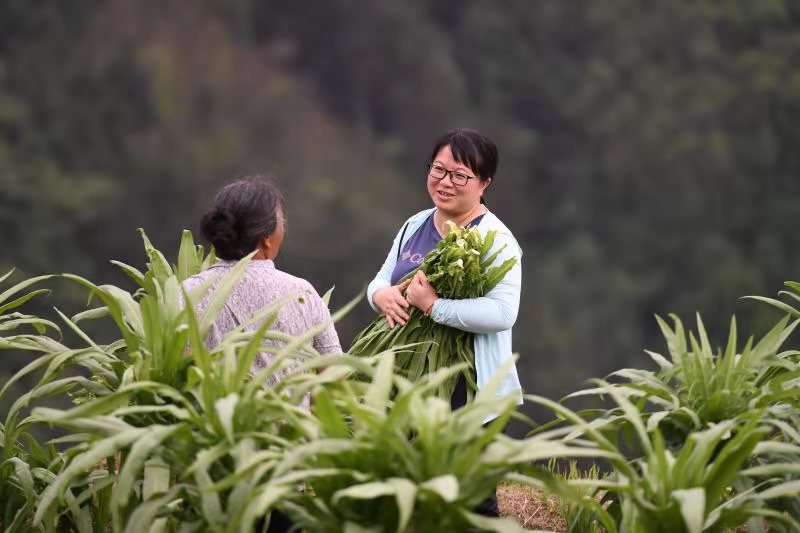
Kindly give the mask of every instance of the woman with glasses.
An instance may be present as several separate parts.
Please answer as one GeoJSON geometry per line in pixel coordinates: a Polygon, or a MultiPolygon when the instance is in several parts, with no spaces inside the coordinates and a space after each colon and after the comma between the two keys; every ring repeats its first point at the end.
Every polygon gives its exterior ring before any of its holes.
{"type": "MultiPolygon", "coordinates": [[[[372,308],[385,315],[390,326],[404,325],[409,317],[407,311],[412,304],[438,323],[474,333],[475,366],[478,388],[484,385],[512,355],[512,328],[518,313],[521,282],[521,249],[509,229],[486,206],[484,195],[495,179],[499,158],[496,146],[489,138],[475,130],[456,129],[436,140],[427,169],[427,189],[434,206],[410,217],[399,230],[383,265],[368,287],[367,298],[372,308]],[[400,280],[419,266],[426,254],[431,251],[446,233],[448,220],[461,227],[475,226],[484,237],[489,230],[497,231],[494,248],[506,247],[496,260],[498,264],[510,257],[516,257],[517,263],[496,287],[480,298],[455,300],[440,298],[421,272],[400,285],[400,280]]],[[[516,368],[512,365],[498,391],[499,395],[515,395],[522,404],[521,388],[516,368]]],[[[461,376],[451,399],[452,409],[465,405],[467,396],[466,382],[461,376]]],[[[490,516],[497,516],[497,501],[493,498],[483,504],[478,512],[490,516]]]]}

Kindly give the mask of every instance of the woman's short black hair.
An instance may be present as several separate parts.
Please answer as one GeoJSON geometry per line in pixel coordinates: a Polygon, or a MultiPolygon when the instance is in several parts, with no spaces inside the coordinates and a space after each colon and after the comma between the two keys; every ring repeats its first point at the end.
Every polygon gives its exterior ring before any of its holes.
{"type": "Polygon", "coordinates": [[[499,162],[499,156],[497,148],[493,141],[475,129],[454,129],[441,136],[435,143],[430,160],[431,164],[441,149],[446,146],[450,146],[454,160],[468,167],[483,181],[487,179],[494,179],[499,162]]]}
{"type": "Polygon", "coordinates": [[[261,240],[274,232],[277,226],[279,213],[283,207],[283,196],[272,182],[260,176],[255,176],[228,184],[217,193],[213,201],[213,207],[201,218],[201,229],[203,236],[215,247],[216,255],[225,260],[239,260],[255,250],[261,240]]]}

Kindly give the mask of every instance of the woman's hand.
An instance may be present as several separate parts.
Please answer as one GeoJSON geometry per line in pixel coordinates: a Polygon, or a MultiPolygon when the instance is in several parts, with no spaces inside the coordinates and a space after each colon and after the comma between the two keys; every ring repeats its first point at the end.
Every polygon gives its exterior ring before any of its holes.
{"type": "Polygon", "coordinates": [[[424,314],[428,315],[434,303],[439,298],[433,286],[428,281],[425,275],[422,271],[417,271],[407,289],[406,298],[409,303],[421,310],[424,314]]]}
{"type": "Polygon", "coordinates": [[[386,316],[390,328],[394,328],[395,325],[405,325],[409,318],[407,311],[410,303],[403,297],[402,292],[411,282],[413,278],[398,285],[387,287],[380,289],[373,294],[373,302],[378,309],[386,316]]]}

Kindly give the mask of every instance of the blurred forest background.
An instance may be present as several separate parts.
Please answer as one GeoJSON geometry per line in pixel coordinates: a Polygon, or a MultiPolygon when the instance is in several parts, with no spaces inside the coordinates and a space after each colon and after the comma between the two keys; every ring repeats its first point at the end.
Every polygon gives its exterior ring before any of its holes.
{"type": "MultiPolygon", "coordinates": [[[[428,206],[424,168],[434,138],[454,126],[478,127],[496,140],[501,152],[500,169],[487,204],[511,227],[523,247],[523,299],[514,335],[522,381],[527,391],[557,397],[578,387],[584,379],[627,366],[652,367],[643,350],[666,351],[653,315],[674,312],[690,323],[696,310],[719,339],[735,312],[745,332],[760,332],[760,306],[737,301],[745,294],[775,295],[784,280],[800,278],[800,4],[794,0],[730,0],[646,2],[635,0],[408,0],[299,2],[294,0],[1,0],[0,11],[0,271],[18,268],[12,282],[41,273],[69,272],[132,289],[109,259],[144,267],[144,253],[135,228],[143,227],[156,246],[175,258],[181,228],[194,230],[215,189],[233,178],[257,172],[273,176],[288,196],[288,235],[277,266],[311,281],[321,293],[336,285],[332,308],[340,307],[365,287],[385,257],[394,234],[407,216],[428,206]]],[[[71,314],[85,307],[85,293],[55,280],[56,292],[38,305],[44,310],[56,305],[71,314]]],[[[364,302],[338,326],[344,345],[373,315],[364,302]]],[[[23,365],[28,355],[0,352],[0,384],[23,365]]]]}

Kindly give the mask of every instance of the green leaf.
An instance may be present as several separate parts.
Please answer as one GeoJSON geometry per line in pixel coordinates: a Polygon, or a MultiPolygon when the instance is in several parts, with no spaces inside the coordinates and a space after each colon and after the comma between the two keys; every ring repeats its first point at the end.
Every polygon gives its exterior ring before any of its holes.
{"type": "Polygon", "coordinates": [[[233,289],[238,283],[246,271],[251,259],[255,252],[254,252],[243,258],[227,273],[223,277],[206,303],[206,308],[202,317],[199,321],[199,332],[202,339],[206,338],[217,316],[227,301],[233,289]]]}
{"type": "Polygon", "coordinates": [[[773,306],[780,310],[785,312],[790,315],[796,317],[800,317],[800,311],[785,303],[781,301],[775,299],[759,296],[746,296],[742,299],[749,299],[763,302],[773,306]]]}
{"type": "Polygon", "coordinates": [[[57,352],[52,352],[32,361],[12,376],[4,385],[0,392],[0,398],[4,397],[7,391],[9,391],[12,385],[17,382],[25,376],[34,372],[41,367],[49,364],[58,354],[57,352]]]}
{"type": "Polygon", "coordinates": [[[186,400],[171,387],[155,382],[138,381],[122,387],[107,396],[95,398],[91,401],[83,403],[65,411],[41,408],[35,409],[33,414],[43,420],[51,423],[62,424],[70,423],[75,424],[88,422],[91,417],[108,414],[120,407],[126,406],[131,396],[140,391],[147,391],[158,392],[174,399],[186,400]]]}
{"type": "Polygon", "coordinates": [[[89,281],[81,277],[70,274],[63,274],[64,278],[74,281],[90,289],[91,293],[97,295],[102,300],[118,327],[124,338],[127,349],[132,353],[139,349],[139,339],[136,333],[141,331],[131,326],[129,322],[131,313],[136,313],[136,304],[132,297],[127,293],[115,287],[113,291],[107,289],[114,286],[100,287],[89,281]],[[126,294],[127,298],[123,297],[122,294],[126,294]],[[120,297],[123,301],[118,300],[120,297]]]}
{"type": "Polygon", "coordinates": [[[171,502],[175,500],[183,489],[181,485],[177,485],[172,487],[163,495],[145,502],[137,506],[126,523],[124,533],[154,532],[154,527],[161,519],[159,516],[162,511],[171,502]]]}
{"type": "Polygon", "coordinates": [[[12,275],[15,270],[13,267],[12,269],[7,272],[7,273],[0,276],[0,283],[4,282],[7,279],[12,275]]]}
{"type": "Polygon", "coordinates": [[[414,503],[416,496],[417,488],[415,484],[405,478],[390,478],[385,481],[379,481],[354,485],[338,491],[334,494],[332,501],[335,505],[343,498],[370,500],[385,496],[394,496],[397,503],[399,517],[397,527],[398,532],[404,531],[413,513],[414,503]]]}
{"type": "Polygon", "coordinates": [[[795,498],[800,497],[800,480],[794,480],[786,482],[770,487],[770,488],[760,492],[758,496],[763,499],[767,500],[777,498],[793,497],[795,498]]]}
{"type": "Polygon", "coordinates": [[[187,230],[183,230],[179,249],[178,260],[178,264],[174,271],[179,281],[183,281],[189,277],[199,273],[202,267],[202,263],[198,259],[198,251],[195,245],[191,231],[187,230]]]}
{"type": "Polygon", "coordinates": [[[329,392],[325,390],[322,390],[313,396],[312,409],[317,417],[323,430],[325,436],[330,438],[345,439],[350,436],[350,432],[341,412],[336,407],[329,392]]]}
{"type": "Polygon", "coordinates": [[[740,471],[741,476],[751,476],[755,477],[766,476],[780,476],[793,474],[796,475],[800,475],[800,463],[789,463],[782,462],[778,463],[773,463],[755,466],[740,471]]]}
{"type": "MultiPolygon", "coordinates": [[[[743,464],[752,453],[759,441],[763,439],[766,433],[766,429],[760,426],[760,413],[756,413],[739,428],[733,438],[727,441],[724,447],[718,451],[713,463],[707,467],[704,477],[704,485],[706,489],[706,495],[709,502],[716,502],[721,498],[725,490],[738,476],[743,464]]],[[[724,432],[706,444],[709,446],[708,457],[715,451],[716,444],[723,436],[724,432]]],[[[718,427],[723,430],[727,424],[722,423],[718,427]]]]}
{"type": "Polygon", "coordinates": [[[448,475],[439,476],[426,481],[418,487],[422,490],[426,490],[435,493],[446,502],[450,503],[455,501],[459,496],[459,483],[456,477],[451,474],[446,474],[448,475]]]}
{"type": "Polygon", "coordinates": [[[68,326],[74,332],[91,347],[99,351],[101,350],[90,337],[71,320],[57,308],[54,308],[57,313],[68,326]]]}
{"type": "Polygon", "coordinates": [[[22,305],[34,297],[40,294],[52,292],[48,289],[40,289],[31,292],[19,298],[4,305],[0,305],[0,314],[4,313],[9,310],[18,307],[22,305]]]}
{"type": "Polygon", "coordinates": [[[492,518],[479,515],[462,509],[462,514],[469,524],[477,528],[482,531],[501,533],[530,533],[530,531],[522,527],[517,521],[512,518],[492,518]]]}
{"type": "Polygon", "coordinates": [[[267,484],[259,486],[256,492],[245,509],[239,530],[240,533],[252,533],[252,525],[255,520],[267,514],[267,512],[275,507],[277,503],[282,501],[297,491],[296,486],[272,483],[267,484]]]}
{"type": "Polygon", "coordinates": [[[163,441],[182,428],[182,425],[163,426],[159,425],[150,425],[147,432],[133,444],[130,451],[126,456],[117,480],[117,486],[111,501],[112,512],[117,514],[126,506],[133,491],[134,483],[138,480],[138,476],[143,467],[145,462],[150,456],[154,450],[162,445],[163,441]]]}
{"type": "Polygon", "coordinates": [[[644,350],[659,366],[662,371],[666,371],[671,370],[674,366],[673,364],[661,355],[652,351],[644,350]]]}
{"type": "Polygon", "coordinates": [[[230,444],[234,444],[234,418],[237,406],[239,402],[239,395],[234,392],[215,402],[215,412],[225,433],[226,438],[230,444]]]}
{"type": "Polygon", "coordinates": [[[75,456],[64,470],[58,474],[51,484],[45,490],[42,494],[33,520],[33,524],[40,525],[46,512],[56,503],[57,499],[63,498],[65,493],[74,479],[92,468],[102,460],[108,457],[114,456],[117,451],[127,446],[149,430],[146,428],[132,428],[91,444],[87,450],[75,456]]]}
{"type": "Polygon", "coordinates": [[[705,491],[701,486],[696,488],[677,490],[672,491],[671,495],[679,504],[681,513],[688,533],[702,533],[705,515],[706,496],[705,491]]]}
{"type": "Polygon", "coordinates": [[[322,300],[326,305],[330,305],[330,300],[332,296],[332,294],[336,286],[332,286],[331,288],[322,295],[322,300]]]}
{"type": "Polygon", "coordinates": [[[32,503],[36,501],[36,496],[33,477],[30,465],[24,461],[19,457],[12,457],[3,462],[3,466],[10,463],[14,469],[14,479],[16,483],[22,490],[25,496],[26,501],[32,503]]]}
{"type": "Polygon", "coordinates": [[[136,268],[116,260],[112,260],[111,263],[117,266],[123,270],[123,272],[136,282],[139,286],[144,287],[145,285],[145,275],[141,271],[136,268]]]}
{"type": "MultiPolygon", "coordinates": [[[[20,305],[35,295],[50,291],[46,289],[41,289],[28,294],[10,303],[5,303],[9,298],[23,290],[41,281],[49,279],[54,276],[50,275],[45,275],[41,276],[37,276],[18,283],[6,290],[0,293],[0,313],[2,313],[9,309],[16,307],[20,305]]],[[[13,270],[1,278],[0,282],[4,281],[13,271],[13,270]]]]}
{"type": "Polygon", "coordinates": [[[82,312],[75,315],[70,319],[74,322],[77,323],[83,320],[90,319],[94,319],[103,318],[111,315],[109,308],[104,306],[82,312]]]}
{"type": "Polygon", "coordinates": [[[150,241],[142,228],[138,228],[138,231],[143,241],[146,253],[150,261],[148,265],[150,271],[158,281],[162,281],[173,275],[172,269],[169,263],[165,258],[162,253],[155,248],[150,241]]]}
{"type": "Polygon", "coordinates": [[[394,358],[394,354],[390,352],[381,358],[377,366],[371,383],[364,397],[365,404],[377,409],[381,410],[385,409],[391,393],[393,381],[394,358]]]}
{"type": "Polygon", "coordinates": [[[225,516],[220,498],[220,494],[213,490],[213,481],[204,465],[194,469],[194,477],[197,487],[200,492],[201,510],[204,517],[212,527],[214,529],[220,529],[224,526],[225,520],[225,516]]]}

